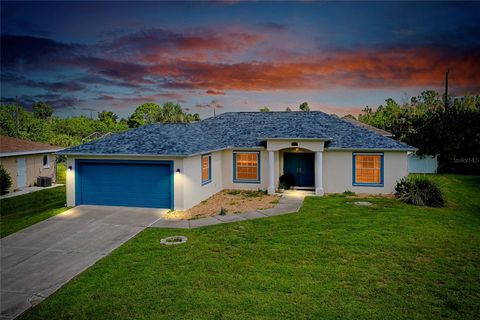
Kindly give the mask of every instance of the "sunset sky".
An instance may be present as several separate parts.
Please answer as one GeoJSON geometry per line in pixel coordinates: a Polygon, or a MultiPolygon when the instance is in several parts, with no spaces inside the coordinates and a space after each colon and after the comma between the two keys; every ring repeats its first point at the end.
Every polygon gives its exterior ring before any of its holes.
{"type": "Polygon", "coordinates": [[[342,115],[350,113],[357,115],[365,105],[376,107],[389,97],[402,101],[427,89],[443,90],[444,72],[449,69],[452,95],[480,94],[480,3],[439,2],[414,3],[402,2],[339,3],[307,1],[291,2],[255,2],[228,1],[218,2],[1,2],[1,98],[3,103],[14,102],[16,95],[26,108],[40,100],[52,104],[58,116],[85,115],[106,109],[126,118],[140,103],[176,101],[191,112],[198,112],[204,118],[213,115],[212,106],[217,106],[217,113],[229,111],[256,111],[265,105],[274,110],[283,110],[288,106],[294,108],[304,101],[308,101],[312,109],[342,115]]]}

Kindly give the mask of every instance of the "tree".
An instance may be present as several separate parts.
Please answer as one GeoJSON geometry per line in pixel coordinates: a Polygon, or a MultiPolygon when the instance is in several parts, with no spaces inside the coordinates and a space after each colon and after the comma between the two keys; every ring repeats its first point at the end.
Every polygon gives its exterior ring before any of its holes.
{"type": "Polygon", "coordinates": [[[8,173],[3,166],[4,165],[0,165],[0,195],[2,195],[6,194],[12,183],[10,175],[8,173]]]}
{"type": "Polygon", "coordinates": [[[141,126],[146,124],[150,124],[156,122],[158,118],[158,115],[160,111],[160,105],[153,103],[144,103],[136,108],[135,110],[128,120],[129,127],[133,128],[141,126]]]}
{"type": "Polygon", "coordinates": [[[114,112],[110,111],[103,110],[102,112],[98,112],[98,118],[100,121],[109,124],[118,122],[117,121],[118,117],[114,112]]]}
{"type": "Polygon", "coordinates": [[[290,112],[293,110],[289,107],[287,107],[285,111],[290,112]]]}
{"type": "Polygon", "coordinates": [[[43,102],[37,102],[33,105],[33,109],[35,118],[42,119],[44,120],[49,118],[52,116],[53,112],[53,108],[45,103],[43,102]]]}
{"type": "Polygon", "coordinates": [[[363,122],[388,131],[392,133],[396,139],[418,148],[417,154],[439,155],[440,168],[444,170],[462,170],[466,172],[480,172],[480,165],[474,163],[480,156],[480,116],[480,96],[467,96],[453,100],[449,97],[448,107],[446,110],[440,94],[432,90],[423,92],[419,96],[411,98],[410,102],[404,102],[401,106],[394,99],[387,99],[385,105],[381,105],[374,111],[367,106],[358,119],[363,122]],[[472,159],[471,164],[460,167],[454,163],[457,158],[472,159]]]}
{"type": "Polygon", "coordinates": [[[299,107],[300,110],[306,112],[310,111],[310,110],[309,106],[307,102],[303,102],[299,107]]]}
{"type": "Polygon", "coordinates": [[[270,109],[269,108],[265,106],[265,107],[262,108],[258,111],[263,112],[270,112],[270,109]]]}

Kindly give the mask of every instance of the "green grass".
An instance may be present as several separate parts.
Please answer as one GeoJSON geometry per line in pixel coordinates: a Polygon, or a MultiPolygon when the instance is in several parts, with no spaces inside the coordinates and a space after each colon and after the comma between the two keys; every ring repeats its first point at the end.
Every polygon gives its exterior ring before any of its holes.
{"type": "Polygon", "coordinates": [[[64,162],[60,162],[58,163],[57,164],[57,179],[56,183],[61,184],[65,184],[66,182],[66,165],[64,162]]]}
{"type": "Polygon", "coordinates": [[[66,210],[65,203],[66,203],[65,186],[53,188],[5,199],[0,200],[0,237],[4,237],[48,218],[66,210]]]}
{"type": "Polygon", "coordinates": [[[375,197],[365,198],[374,204],[369,207],[354,206],[351,199],[343,195],[306,199],[300,213],[276,217],[190,230],[147,229],[100,261],[25,315],[26,319],[329,319],[478,319],[480,304],[480,177],[456,176],[434,176],[445,191],[447,202],[445,208],[414,207],[392,199],[375,197]],[[161,246],[158,241],[165,236],[186,235],[188,243],[176,246],[161,246]]]}

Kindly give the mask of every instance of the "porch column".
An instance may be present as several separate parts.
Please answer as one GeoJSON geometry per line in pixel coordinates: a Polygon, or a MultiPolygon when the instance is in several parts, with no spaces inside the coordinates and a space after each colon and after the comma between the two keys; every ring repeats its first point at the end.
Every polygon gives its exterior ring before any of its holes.
{"type": "Polygon", "coordinates": [[[268,181],[268,194],[274,194],[275,192],[275,185],[274,166],[274,151],[269,151],[269,163],[268,170],[269,168],[268,181]]]}
{"type": "Polygon", "coordinates": [[[322,196],[324,194],[323,185],[323,151],[316,151],[315,154],[315,194],[318,195],[322,196]]]}

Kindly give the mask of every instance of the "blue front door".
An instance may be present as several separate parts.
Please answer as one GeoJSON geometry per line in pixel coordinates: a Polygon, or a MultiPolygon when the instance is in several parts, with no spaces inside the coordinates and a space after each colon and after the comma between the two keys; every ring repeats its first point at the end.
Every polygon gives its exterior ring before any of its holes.
{"type": "Polygon", "coordinates": [[[284,153],[284,174],[288,174],[292,176],[294,182],[293,186],[298,187],[314,187],[314,153],[284,153]]]}
{"type": "Polygon", "coordinates": [[[157,161],[107,161],[83,160],[77,162],[76,169],[76,204],[104,205],[138,207],[169,208],[173,208],[173,164],[168,161],[161,162],[157,161]]]}

